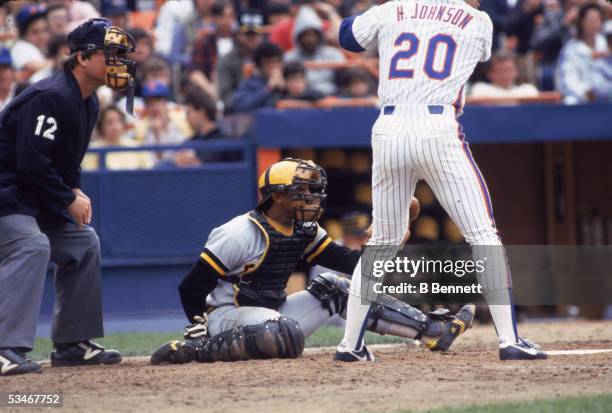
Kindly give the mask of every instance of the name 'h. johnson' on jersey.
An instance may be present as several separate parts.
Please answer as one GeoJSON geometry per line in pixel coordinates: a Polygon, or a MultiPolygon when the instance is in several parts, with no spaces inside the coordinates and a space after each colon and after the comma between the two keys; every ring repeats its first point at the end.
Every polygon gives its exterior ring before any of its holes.
{"type": "Polygon", "coordinates": [[[378,94],[382,105],[421,104],[460,105],[462,89],[478,62],[488,60],[491,54],[492,32],[492,23],[487,14],[472,7],[462,0],[430,0],[424,1],[405,0],[386,3],[372,8],[360,15],[345,20],[341,26],[340,39],[343,47],[356,52],[378,47],[380,62],[380,77],[378,94]]]}

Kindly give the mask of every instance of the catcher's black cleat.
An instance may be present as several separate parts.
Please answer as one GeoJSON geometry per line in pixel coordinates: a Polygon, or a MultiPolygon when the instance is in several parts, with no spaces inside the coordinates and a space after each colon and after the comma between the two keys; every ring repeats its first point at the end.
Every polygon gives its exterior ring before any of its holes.
{"type": "Polygon", "coordinates": [[[51,354],[51,367],[63,367],[87,365],[108,364],[115,364],[121,362],[121,354],[116,350],[107,350],[98,344],[91,340],[86,340],[65,348],[60,349],[56,348],[51,354]]]}
{"type": "Polygon", "coordinates": [[[506,341],[499,343],[499,356],[500,360],[528,360],[547,359],[548,357],[546,353],[542,351],[540,346],[532,341],[524,338],[519,337],[519,341],[516,343],[511,343],[506,341]]]}
{"type": "Polygon", "coordinates": [[[2,348],[0,351],[0,376],[24,374],[33,372],[42,373],[42,369],[39,364],[26,358],[22,352],[17,349],[7,348],[2,348]]]}
{"type": "Polygon", "coordinates": [[[162,363],[181,364],[187,363],[195,360],[195,353],[197,345],[201,340],[188,339],[183,341],[173,340],[163,345],[155,351],[151,357],[151,364],[157,365],[162,363]]]}
{"type": "Polygon", "coordinates": [[[476,310],[476,306],[473,304],[466,304],[453,316],[448,320],[443,322],[442,331],[440,335],[436,337],[424,337],[420,340],[432,351],[448,351],[455,340],[459,336],[472,326],[476,310]]]}

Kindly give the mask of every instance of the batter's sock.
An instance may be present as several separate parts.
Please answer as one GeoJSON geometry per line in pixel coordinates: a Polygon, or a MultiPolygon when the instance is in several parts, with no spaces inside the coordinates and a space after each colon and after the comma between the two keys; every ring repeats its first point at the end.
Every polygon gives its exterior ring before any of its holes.
{"type": "Polygon", "coordinates": [[[363,340],[368,315],[370,308],[370,304],[362,304],[361,279],[361,258],[355,268],[351,281],[351,285],[348,300],[347,317],[344,336],[340,347],[349,348],[354,351],[360,351],[364,343],[363,340]]]}
{"type": "Polygon", "coordinates": [[[514,311],[514,307],[511,296],[511,290],[499,290],[486,294],[485,297],[489,305],[490,312],[499,340],[508,341],[514,343],[518,342],[518,338],[516,322],[514,311]]]}

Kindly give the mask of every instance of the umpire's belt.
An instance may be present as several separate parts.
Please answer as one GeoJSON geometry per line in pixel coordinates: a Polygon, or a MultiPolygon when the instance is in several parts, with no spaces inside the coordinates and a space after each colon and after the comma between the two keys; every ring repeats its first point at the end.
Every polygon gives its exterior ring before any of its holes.
{"type": "MultiPolygon", "coordinates": [[[[427,105],[427,108],[430,114],[434,114],[438,115],[444,113],[444,106],[442,105],[427,105]]],[[[388,105],[383,107],[383,114],[386,115],[392,115],[395,111],[396,108],[395,105],[388,105]]]]}

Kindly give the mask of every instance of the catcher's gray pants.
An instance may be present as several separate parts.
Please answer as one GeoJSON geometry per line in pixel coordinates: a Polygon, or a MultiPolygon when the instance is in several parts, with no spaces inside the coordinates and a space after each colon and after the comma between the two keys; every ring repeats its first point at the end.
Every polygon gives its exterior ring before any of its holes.
{"type": "Polygon", "coordinates": [[[51,338],[56,343],[75,342],[103,336],[102,306],[100,284],[100,251],[99,240],[93,228],[89,227],[78,229],[75,224],[66,224],[58,228],[42,231],[34,217],[16,214],[0,217],[0,347],[21,347],[29,349],[33,347],[49,259],[57,265],[54,276],[55,300],[51,338]]]}
{"type": "Polygon", "coordinates": [[[211,312],[208,319],[209,335],[213,336],[227,330],[241,326],[256,325],[277,318],[281,315],[286,316],[298,322],[303,332],[305,337],[309,336],[331,318],[328,310],[322,307],[321,301],[316,298],[307,291],[301,291],[289,296],[284,304],[280,307],[278,311],[262,307],[237,307],[232,305],[222,306],[211,312]]]}

